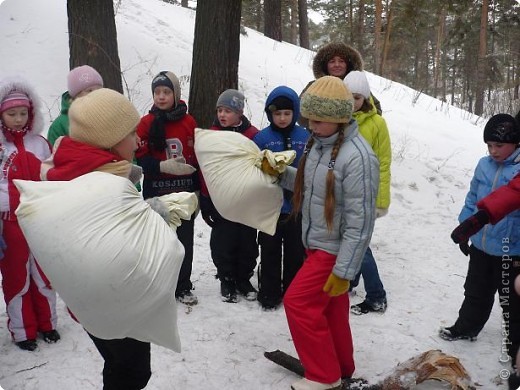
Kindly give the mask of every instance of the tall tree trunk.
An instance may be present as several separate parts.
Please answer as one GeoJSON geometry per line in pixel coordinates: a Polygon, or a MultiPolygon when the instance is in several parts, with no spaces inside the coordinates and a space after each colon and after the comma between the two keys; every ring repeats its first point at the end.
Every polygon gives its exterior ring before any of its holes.
{"type": "Polygon", "coordinates": [[[375,0],[375,17],[374,40],[375,45],[374,50],[374,59],[373,68],[375,73],[380,73],[381,55],[381,38],[382,16],[382,0],[375,0]]]}
{"type": "Polygon", "coordinates": [[[483,0],[482,3],[480,28],[479,49],[477,67],[477,81],[475,91],[475,106],[474,113],[477,115],[482,115],[483,111],[484,94],[484,90],[486,83],[486,64],[487,42],[488,8],[489,0],[483,0]]]}
{"type": "Polygon", "coordinates": [[[102,75],[105,87],[110,88],[122,93],[123,91],[119,56],[118,52],[117,37],[113,1],[109,0],[67,0],[67,8],[70,52],[69,63],[70,69],[85,64],[92,66],[102,75]]]}
{"type": "Polygon", "coordinates": [[[290,43],[295,44],[297,44],[298,30],[298,0],[291,0],[290,11],[291,27],[290,32],[291,30],[290,43]]]}
{"type": "Polygon", "coordinates": [[[308,49],[310,48],[309,37],[309,28],[307,8],[307,0],[298,0],[298,9],[299,31],[299,38],[300,46],[304,48],[308,49]]]}
{"type": "Polygon", "coordinates": [[[384,43],[383,48],[383,57],[381,63],[381,68],[379,74],[384,77],[385,71],[386,63],[390,46],[390,39],[393,17],[394,4],[393,0],[389,7],[387,26],[384,43]]]}
{"type": "MultiPolygon", "coordinates": [[[[437,36],[435,49],[434,62],[434,73],[433,78],[434,86],[433,95],[438,98],[439,81],[441,74],[441,58],[442,44],[444,37],[444,33],[446,13],[444,7],[439,13],[438,21],[437,36]]],[[[444,95],[442,99],[444,101],[444,95]]]]}
{"type": "Polygon", "coordinates": [[[365,0],[359,0],[358,5],[357,26],[356,31],[357,29],[356,35],[357,41],[356,39],[355,43],[363,57],[365,57],[367,53],[366,54],[365,24],[365,0]]]}
{"type": "Polygon", "coordinates": [[[281,0],[264,0],[264,35],[269,38],[279,41],[282,41],[281,14],[281,0]]]}
{"type": "Polygon", "coordinates": [[[228,0],[224,1],[201,1],[197,4],[190,85],[189,109],[200,127],[210,127],[215,116],[215,104],[220,93],[229,88],[238,88],[238,68],[240,49],[240,32],[241,0],[228,0]]]}

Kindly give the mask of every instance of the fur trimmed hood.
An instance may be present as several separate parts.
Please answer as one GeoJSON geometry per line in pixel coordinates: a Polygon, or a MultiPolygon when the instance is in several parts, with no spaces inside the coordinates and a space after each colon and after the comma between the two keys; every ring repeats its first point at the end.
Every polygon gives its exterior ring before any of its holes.
{"type": "Polygon", "coordinates": [[[326,44],[319,48],[313,60],[312,70],[316,79],[326,75],[328,75],[327,70],[327,62],[333,57],[337,55],[345,59],[347,63],[347,73],[354,70],[361,71],[363,70],[363,62],[360,53],[352,47],[342,42],[333,42],[326,44]]]}
{"type": "Polygon", "coordinates": [[[16,90],[25,93],[29,98],[31,102],[31,106],[33,121],[30,131],[34,134],[38,134],[43,131],[44,121],[42,110],[42,101],[33,88],[26,80],[20,77],[8,77],[0,80],[0,102],[4,100],[5,98],[11,91],[16,90]]]}

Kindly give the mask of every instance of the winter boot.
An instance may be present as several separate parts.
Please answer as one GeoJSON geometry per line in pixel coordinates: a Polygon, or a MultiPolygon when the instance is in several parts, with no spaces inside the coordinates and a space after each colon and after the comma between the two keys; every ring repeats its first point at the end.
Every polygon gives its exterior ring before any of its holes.
{"type": "Polygon", "coordinates": [[[247,301],[253,301],[257,299],[257,290],[254,288],[249,280],[239,280],[236,285],[236,287],[239,293],[245,297],[247,301]]]}
{"type": "Polygon", "coordinates": [[[339,379],[333,383],[322,383],[313,381],[306,378],[302,378],[296,382],[291,385],[291,390],[340,390],[342,385],[341,379],[339,379]]]}
{"type": "Polygon", "coordinates": [[[233,303],[237,303],[238,299],[236,289],[236,285],[235,280],[234,280],[230,278],[223,278],[221,281],[221,289],[222,301],[224,302],[233,303]]]}
{"type": "Polygon", "coordinates": [[[184,304],[189,306],[193,306],[197,304],[198,300],[197,296],[193,294],[190,290],[189,290],[179,293],[176,297],[176,299],[180,302],[184,304]]]}
{"type": "Polygon", "coordinates": [[[20,349],[28,351],[32,351],[36,350],[38,346],[36,340],[32,339],[28,339],[30,340],[19,341],[21,342],[16,342],[16,344],[20,349]]]}
{"type": "Polygon", "coordinates": [[[353,314],[357,315],[361,315],[366,314],[370,312],[383,313],[387,310],[387,304],[386,300],[379,302],[370,302],[366,300],[361,303],[356,305],[353,305],[350,310],[353,314]]]}
{"type": "Polygon", "coordinates": [[[475,341],[477,338],[477,334],[470,332],[462,332],[457,329],[455,325],[450,327],[441,327],[439,331],[439,336],[443,339],[448,341],[463,340],[475,341]]]}
{"type": "Polygon", "coordinates": [[[57,330],[50,330],[52,331],[42,332],[42,336],[43,340],[47,343],[55,343],[61,339],[61,337],[57,330]]]}

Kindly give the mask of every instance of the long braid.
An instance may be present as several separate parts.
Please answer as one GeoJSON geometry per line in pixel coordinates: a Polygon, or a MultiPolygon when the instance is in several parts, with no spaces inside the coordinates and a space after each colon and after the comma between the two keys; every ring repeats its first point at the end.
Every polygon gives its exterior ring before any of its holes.
{"type": "Polygon", "coordinates": [[[301,210],[303,197],[304,175],[304,171],[307,157],[310,150],[314,142],[314,138],[310,136],[307,143],[302,157],[299,162],[293,190],[292,204],[293,208],[292,207],[291,217],[296,218],[301,210]]]}
{"type": "Polygon", "coordinates": [[[328,165],[328,170],[326,180],[326,193],[324,213],[328,231],[332,231],[333,225],[334,212],[336,206],[335,201],[335,197],[334,193],[335,183],[334,168],[337,156],[344,139],[344,134],[345,126],[341,125],[339,129],[338,136],[334,145],[331,152],[331,158],[328,165]]]}

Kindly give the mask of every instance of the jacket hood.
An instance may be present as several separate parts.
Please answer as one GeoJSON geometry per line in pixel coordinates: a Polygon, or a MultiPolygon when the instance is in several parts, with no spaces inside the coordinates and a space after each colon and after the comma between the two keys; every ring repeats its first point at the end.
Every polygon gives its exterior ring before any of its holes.
{"type": "Polygon", "coordinates": [[[68,91],[67,91],[63,93],[61,97],[61,106],[60,113],[66,115],[68,114],[68,111],[72,102],[72,99],[68,91]]]}
{"type": "Polygon", "coordinates": [[[291,100],[293,104],[293,118],[290,127],[292,128],[295,124],[299,118],[300,114],[300,101],[298,96],[296,92],[292,89],[286,86],[279,86],[272,90],[268,97],[267,97],[264,109],[266,113],[268,119],[271,124],[272,122],[272,113],[268,108],[275,99],[282,96],[287,98],[291,100]]]}
{"type": "Polygon", "coordinates": [[[44,127],[44,122],[42,110],[42,101],[35,91],[29,84],[27,81],[19,77],[9,77],[0,81],[0,102],[4,100],[5,98],[11,91],[16,90],[25,93],[29,98],[31,102],[31,113],[33,120],[30,130],[33,134],[37,134],[41,133],[44,127]]]}
{"type": "Polygon", "coordinates": [[[339,56],[347,61],[347,73],[354,70],[361,71],[363,70],[363,62],[360,53],[352,47],[342,42],[331,42],[319,48],[313,60],[312,70],[316,79],[328,75],[327,66],[328,61],[335,56],[339,56]]]}

